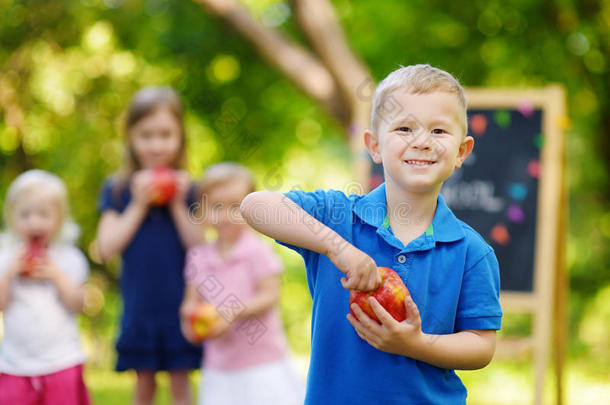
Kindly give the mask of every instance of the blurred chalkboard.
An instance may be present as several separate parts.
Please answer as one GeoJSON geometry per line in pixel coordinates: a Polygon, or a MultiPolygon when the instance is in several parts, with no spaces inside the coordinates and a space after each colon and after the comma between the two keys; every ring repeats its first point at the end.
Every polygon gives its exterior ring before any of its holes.
{"type": "MultiPolygon", "coordinates": [[[[494,249],[499,261],[501,278],[501,288],[505,291],[533,292],[534,262],[540,150],[543,141],[542,132],[542,110],[530,108],[521,108],[512,110],[490,109],[469,109],[469,134],[475,138],[474,150],[461,169],[455,171],[445,183],[440,193],[457,217],[475,229],[494,249]]],[[[373,165],[370,180],[371,189],[383,181],[383,171],[381,165],[373,165]]]]}

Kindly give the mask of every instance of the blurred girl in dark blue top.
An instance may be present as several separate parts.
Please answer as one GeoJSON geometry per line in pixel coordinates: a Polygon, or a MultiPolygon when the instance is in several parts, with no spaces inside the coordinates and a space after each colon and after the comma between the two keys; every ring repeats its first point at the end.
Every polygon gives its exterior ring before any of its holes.
{"type": "Polygon", "coordinates": [[[106,260],[118,254],[122,255],[122,269],[120,281],[123,303],[120,335],[117,342],[118,360],[116,367],[118,371],[134,369],[137,375],[136,404],[153,404],[156,387],[155,376],[157,371],[165,370],[169,372],[174,404],[191,404],[187,371],[199,367],[201,356],[200,350],[187,342],[181,335],[179,321],[179,307],[184,291],[183,273],[185,256],[185,249],[201,243],[201,234],[194,221],[190,221],[188,208],[195,194],[189,175],[183,170],[185,165],[185,138],[180,100],[173,89],[165,87],[146,87],[136,93],[128,110],[125,127],[126,145],[124,168],[105,182],[100,195],[99,206],[101,213],[97,241],[101,257],[106,260]],[[158,189],[158,172],[163,167],[164,175],[172,180],[163,192],[158,189]],[[169,196],[166,202],[160,201],[169,196]]]}

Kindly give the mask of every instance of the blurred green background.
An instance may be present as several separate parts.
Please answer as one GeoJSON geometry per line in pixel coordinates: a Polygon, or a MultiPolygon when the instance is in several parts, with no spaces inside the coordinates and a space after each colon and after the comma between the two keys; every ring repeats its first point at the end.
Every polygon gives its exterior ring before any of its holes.
{"type": "MultiPolygon", "coordinates": [[[[122,114],[131,96],[141,86],[160,84],[174,85],[185,101],[189,171],[197,178],[208,164],[227,159],[243,162],[256,172],[261,188],[343,188],[352,180],[350,151],[343,126],[266,63],[242,36],[192,0],[0,0],[0,203],[12,178],[25,169],[42,168],[59,174],[69,187],[73,215],[82,228],[80,247],[88,253],[93,271],[87,290],[88,312],[81,319],[84,341],[90,356],[88,382],[98,403],[127,404],[132,384],[131,376],[113,374],[113,343],[121,305],[117,292],[118,262],[103,267],[92,248],[97,220],[96,198],[103,179],[118,168],[123,155],[122,114]]],[[[424,0],[386,2],[335,0],[332,4],[352,48],[378,81],[400,64],[429,63],[455,74],[465,86],[534,87],[559,82],[566,87],[570,124],[566,131],[570,209],[567,260],[570,286],[569,305],[570,344],[567,377],[569,403],[601,403],[610,397],[610,198],[608,174],[610,160],[610,1],[585,0],[444,1],[424,0]]],[[[463,374],[473,403],[529,403],[532,380],[529,357],[511,361],[497,360],[486,370],[463,374]]],[[[303,360],[309,351],[310,300],[300,257],[278,247],[287,268],[283,281],[282,314],[293,352],[303,360]]],[[[257,21],[308,47],[295,21],[290,3],[267,0],[243,1],[257,21]]],[[[512,334],[524,334],[530,329],[529,319],[508,315],[503,326],[512,334]]]]}

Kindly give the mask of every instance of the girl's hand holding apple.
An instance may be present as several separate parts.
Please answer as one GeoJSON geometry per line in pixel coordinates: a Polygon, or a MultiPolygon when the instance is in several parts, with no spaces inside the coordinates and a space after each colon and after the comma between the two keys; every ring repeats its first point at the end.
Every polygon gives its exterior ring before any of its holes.
{"type": "Polygon", "coordinates": [[[147,208],[151,203],[155,194],[155,185],[153,179],[152,173],[147,170],[141,170],[133,174],[131,189],[133,202],[139,206],[147,208]]]}
{"type": "Polygon", "coordinates": [[[28,278],[34,280],[55,281],[60,274],[60,272],[56,265],[46,256],[35,259],[33,270],[29,273],[28,278]]]}
{"type": "Polygon", "coordinates": [[[175,191],[170,201],[170,205],[178,205],[183,206],[185,203],[191,182],[188,172],[182,170],[180,171],[174,171],[173,174],[175,185],[174,187],[175,191]]]}

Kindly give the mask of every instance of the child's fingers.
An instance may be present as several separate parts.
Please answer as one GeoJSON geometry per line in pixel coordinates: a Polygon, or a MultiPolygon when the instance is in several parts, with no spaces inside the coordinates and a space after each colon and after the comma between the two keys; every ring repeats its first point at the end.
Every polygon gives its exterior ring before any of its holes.
{"type": "Polygon", "coordinates": [[[393,318],[374,297],[369,297],[369,303],[373,311],[382,324],[389,324],[397,321],[393,318]]]}
{"type": "Polygon", "coordinates": [[[360,324],[364,327],[369,331],[375,334],[379,334],[381,326],[375,321],[370,318],[358,305],[354,303],[350,307],[355,315],[360,324]]]}
{"type": "Polygon", "coordinates": [[[342,277],[341,279],[341,283],[344,289],[356,289],[360,286],[361,280],[361,275],[356,275],[354,276],[342,277]]]}
{"type": "Polygon", "coordinates": [[[407,317],[407,322],[412,323],[416,323],[416,324],[420,322],[420,314],[418,309],[415,303],[410,295],[408,295],[405,299],[405,306],[407,317]]]}
{"type": "Polygon", "coordinates": [[[380,286],[381,282],[381,278],[378,270],[376,268],[370,273],[366,287],[367,292],[368,291],[375,290],[380,286]]]}
{"type": "Polygon", "coordinates": [[[359,337],[364,340],[368,342],[370,341],[370,338],[366,329],[362,327],[362,326],[359,321],[350,314],[348,312],[347,317],[347,318],[350,323],[354,328],[359,337]]]}

